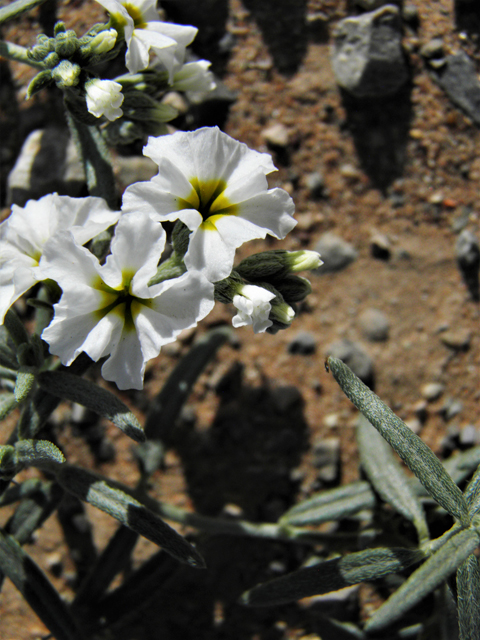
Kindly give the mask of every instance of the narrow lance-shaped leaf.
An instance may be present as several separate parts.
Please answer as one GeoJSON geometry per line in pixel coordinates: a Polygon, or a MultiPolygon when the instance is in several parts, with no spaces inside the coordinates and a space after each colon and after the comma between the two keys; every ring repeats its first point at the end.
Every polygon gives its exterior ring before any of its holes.
{"type": "Polygon", "coordinates": [[[10,3],[6,6],[0,9],[0,25],[7,21],[16,18],[25,12],[29,11],[42,4],[47,0],[17,0],[10,3]]]}
{"type": "Polygon", "coordinates": [[[0,421],[4,419],[8,415],[19,405],[13,393],[2,393],[0,396],[0,421]]]}
{"type": "Polygon", "coordinates": [[[197,568],[201,568],[205,566],[202,558],[192,545],[154,513],[116,484],[98,475],[70,465],[65,464],[58,467],[56,474],[57,480],[64,489],[115,518],[121,523],[163,548],[166,552],[183,562],[197,568]]]}
{"type": "Polygon", "coordinates": [[[341,487],[320,492],[308,499],[292,507],[281,517],[280,522],[298,526],[310,524],[317,524],[328,521],[332,521],[347,517],[364,509],[372,509],[377,500],[368,482],[360,481],[341,487]]]}
{"type": "Polygon", "coordinates": [[[460,640],[480,640],[480,617],[479,613],[480,595],[480,571],[478,558],[472,553],[461,565],[457,572],[457,589],[458,619],[460,635],[460,640]]]}
{"type": "Polygon", "coordinates": [[[466,525],[469,523],[467,505],[462,493],[452,480],[436,456],[424,442],[406,426],[385,403],[362,382],[352,372],[341,360],[329,356],[327,363],[336,380],[346,395],[358,409],[381,434],[425,487],[429,493],[446,511],[466,525]]]}
{"type": "Polygon", "coordinates": [[[367,631],[377,631],[389,625],[399,619],[407,611],[440,585],[447,577],[453,573],[474,550],[479,545],[479,536],[473,529],[464,529],[449,538],[444,545],[416,570],[387,601],[387,602],[376,611],[365,627],[367,631]]]}
{"type": "Polygon", "coordinates": [[[420,561],[425,557],[420,551],[401,548],[379,548],[370,549],[320,563],[311,567],[304,568],[256,587],[245,593],[242,597],[242,603],[252,606],[265,606],[276,605],[291,602],[306,597],[323,594],[365,581],[379,578],[402,570],[420,561]]]}
{"type": "Polygon", "coordinates": [[[361,415],[357,427],[357,438],[361,464],[368,478],[380,496],[407,519],[413,522],[418,534],[420,542],[428,538],[428,529],[422,505],[408,483],[408,478],[394,456],[391,448],[382,436],[373,427],[365,417],[361,415]]]}
{"type": "Polygon", "coordinates": [[[465,490],[464,494],[469,510],[470,516],[473,517],[478,511],[480,507],[480,465],[479,465],[472,478],[465,490]]]}
{"type": "Polygon", "coordinates": [[[80,404],[100,415],[110,420],[127,435],[140,443],[145,440],[145,435],[138,421],[134,415],[123,402],[110,392],[87,380],[67,372],[61,371],[48,371],[40,374],[38,380],[40,387],[51,394],[80,404]]]}
{"type": "Polygon", "coordinates": [[[75,622],[69,612],[66,605],[45,575],[14,539],[0,530],[0,569],[13,583],[31,607],[57,640],[80,640],[81,636],[77,630],[75,622]]]}
{"type": "Polygon", "coordinates": [[[5,315],[4,321],[4,325],[13,341],[17,347],[21,345],[29,342],[28,335],[25,328],[23,324],[13,309],[9,309],[5,315]]]}
{"type": "Polygon", "coordinates": [[[15,398],[19,403],[26,399],[29,394],[32,390],[34,386],[35,382],[35,374],[30,367],[21,366],[17,374],[15,387],[14,392],[15,398]]]}

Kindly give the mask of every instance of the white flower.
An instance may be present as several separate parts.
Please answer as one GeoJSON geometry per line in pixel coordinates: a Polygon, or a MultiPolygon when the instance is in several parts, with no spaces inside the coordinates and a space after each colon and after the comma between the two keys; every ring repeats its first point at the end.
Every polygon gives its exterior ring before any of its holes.
{"type": "Polygon", "coordinates": [[[13,204],[11,214],[0,226],[0,323],[3,323],[5,313],[17,299],[37,282],[44,279],[38,265],[46,245],[58,231],[68,229],[79,244],[84,244],[98,234],[117,222],[121,212],[110,210],[105,201],[99,197],[72,198],[68,196],[60,196],[55,193],[42,197],[39,201],[29,200],[23,208],[13,204]]]}
{"type": "Polygon", "coordinates": [[[263,238],[269,234],[281,239],[295,226],[293,201],[284,190],[277,188],[268,190],[266,175],[275,170],[270,155],[253,151],[216,128],[205,127],[193,132],[177,132],[169,136],[150,138],[143,152],[158,164],[160,173],[148,182],[132,184],[124,193],[123,211],[143,211],[159,221],[181,220],[192,231],[185,259],[186,269],[199,270],[213,283],[230,276],[234,260],[235,249],[248,240],[263,238]]]}
{"type": "Polygon", "coordinates": [[[269,317],[271,306],[270,302],[275,296],[275,294],[262,287],[251,285],[242,285],[239,293],[233,297],[233,305],[238,309],[238,314],[232,318],[232,323],[235,328],[243,326],[252,325],[254,333],[262,333],[273,324],[269,317]]]}
{"type": "Polygon", "coordinates": [[[111,252],[103,266],[88,250],[76,244],[72,235],[66,231],[57,235],[46,248],[41,264],[43,274],[59,283],[63,291],[60,301],[55,307],[55,317],[41,336],[50,346],[51,353],[59,356],[63,364],[68,365],[83,351],[95,361],[110,355],[102,367],[102,374],[105,379],[115,382],[120,389],[142,389],[146,361],[158,356],[162,346],[173,341],[182,330],[194,326],[210,312],[214,305],[213,286],[200,273],[189,273],[148,287],[149,280],[155,275],[159,258],[164,248],[166,234],[161,226],[143,214],[130,214],[120,218],[111,246],[111,252]]]}
{"type": "Polygon", "coordinates": [[[111,80],[92,79],[85,84],[86,96],[86,100],[88,111],[98,118],[104,115],[110,121],[116,120],[124,114],[120,106],[123,102],[124,98],[121,84],[111,80]]]}
{"type": "Polygon", "coordinates": [[[192,26],[178,25],[161,21],[156,6],[156,0],[97,0],[109,12],[113,25],[119,29],[123,29],[127,46],[126,65],[131,74],[148,68],[150,60],[150,51],[155,52],[169,73],[169,83],[173,78],[173,66],[183,63],[185,55],[185,49],[194,39],[198,30],[192,26]]]}
{"type": "Polygon", "coordinates": [[[212,74],[209,70],[211,63],[206,60],[200,60],[184,64],[177,70],[174,70],[172,89],[178,91],[189,92],[193,93],[198,92],[206,92],[214,89],[216,85],[212,74]]]}

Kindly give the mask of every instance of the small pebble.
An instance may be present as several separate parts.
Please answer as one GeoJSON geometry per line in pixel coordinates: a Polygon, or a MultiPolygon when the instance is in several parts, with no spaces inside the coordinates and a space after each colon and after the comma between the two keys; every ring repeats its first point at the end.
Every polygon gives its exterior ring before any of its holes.
{"type": "Polygon", "coordinates": [[[462,446],[466,447],[470,447],[475,445],[478,443],[479,435],[476,428],[473,424],[468,424],[463,427],[460,433],[459,441],[462,446]]]}
{"type": "Polygon", "coordinates": [[[328,483],[335,483],[338,479],[339,473],[340,451],[340,442],[339,438],[333,437],[328,438],[323,438],[314,444],[313,449],[313,464],[318,469],[317,478],[323,482],[328,483]]]}
{"type": "Polygon", "coordinates": [[[440,339],[443,344],[452,349],[460,351],[467,351],[470,346],[471,337],[471,333],[468,329],[454,329],[444,332],[440,335],[440,339]]]}
{"type": "Polygon", "coordinates": [[[368,387],[373,388],[374,384],[374,368],[372,359],[359,344],[346,339],[333,343],[327,347],[326,355],[341,359],[368,387]]]}
{"type": "Polygon", "coordinates": [[[382,260],[386,261],[390,259],[391,255],[391,244],[389,239],[387,235],[378,232],[374,232],[371,237],[370,244],[371,253],[372,257],[382,260]]]}
{"type": "Polygon", "coordinates": [[[444,54],[443,41],[441,38],[434,38],[425,44],[421,47],[420,52],[421,56],[427,59],[437,58],[441,58],[444,54]]]}
{"type": "Polygon", "coordinates": [[[389,322],[384,313],[376,309],[367,309],[361,313],[358,320],[361,330],[366,338],[373,342],[387,341],[389,334],[389,322]]]}
{"type": "Polygon", "coordinates": [[[274,147],[278,147],[283,148],[288,146],[289,142],[289,132],[287,128],[283,124],[279,123],[275,123],[270,126],[262,131],[262,136],[268,144],[274,147]]]}
{"type": "Polygon", "coordinates": [[[312,172],[306,176],[305,181],[305,185],[309,191],[312,198],[316,199],[321,198],[324,194],[325,188],[325,184],[323,176],[318,172],[312,172]]]}
{"type": "Polygon", "coordinates": [[[445,421],[449,421],[460,414],[463,410],[464,407],[462,401],[452,398],[446,398],[445,402],[440,411],[445,421]]]}
{"type": "Polygon", "coordinates": [[[289,343],[287,349],[290,354],[309,355],[315,353],[316,347],[316,338],[314,334],[307,332],[302,331],[297,333],[293,340],[289,343]]]}
{"type": "Polygon", "coordinates": [[[328,232],[323,234],[315,246],[314,250],[319,252],[324,263],[319,269],[313,272],[319,275],[341,271],[357,259],[358,255],[357,251],[352,245],[333,233],[328,232]]]}
{"type": "Polygon", "coordinates": [[[427,401],[432,402],[438,399],[443,393],[445,389],[445,385],[438,383],[432,382],[434,383],[428,383],[422,386],[421,390],[421,394],[427,401]]]}

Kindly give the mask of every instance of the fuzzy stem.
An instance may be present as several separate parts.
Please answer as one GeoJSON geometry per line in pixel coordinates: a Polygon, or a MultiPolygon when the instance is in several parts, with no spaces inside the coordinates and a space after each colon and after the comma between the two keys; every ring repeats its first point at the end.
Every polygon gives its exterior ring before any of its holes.
{"type": "Polygon", "coordinates": [[[40,62],[35,61],[29,58],[27,54],[28,49],[22,46],[12,43],[5,41],[0,41],[0,56],[10,60],[12,60],[23,63],[35,68],[40,69],[44,69],[44,65],[40,62]]]}
{"type": "Polygon", "coordinates": [[[11,3],[4,7],[0,8],[0,25],[7,21],[16,18],[22,14],[44,3],[47,0],[17,0],[11,3]]]}

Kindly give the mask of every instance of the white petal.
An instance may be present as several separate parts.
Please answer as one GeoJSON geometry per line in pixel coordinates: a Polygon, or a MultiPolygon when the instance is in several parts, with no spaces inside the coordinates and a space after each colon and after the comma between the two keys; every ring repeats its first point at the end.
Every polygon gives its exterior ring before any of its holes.
{"type": "Polygon", "coordinates": [[[235,253],[235,248],[234,239],[229,237],[223,238],[217,230],[209,224],[206,228],[203,224],[191,234],[188,251],[185,255],[184,260],[188,270],[195,270],[199,271],[211,282],[216,282],[229,276],[232,271],[235,253]]]}
{"type": "Polygon", "coordinates": [[[120,390],[131,389],[143,389],[143,380],[146,362],[142,352],[138,334],[134,331],[123,331],[109,358],[102,367],[102,376],[107,380],[114,382],[120,390]]]}
{"type": "Polygon", "coordinates": [[[127,69],[132,73],[136,73],[147,68],[149,64],[149,44],[142,39],[139,35],[142,30],[138,29],[129,28],[125,27],[125,38],[127,43],[126,62],[127,69]]]}
{"type": "Polygon", "coordinates": [[[262,229],[266,232],[278,238],[283,238],[294,228],[297,223],[292,216],[294,212],[294,203],[286,191],[276,188],[260,194],[238,204],[237,208],[238,216],[252,223],[262,229]]]}

